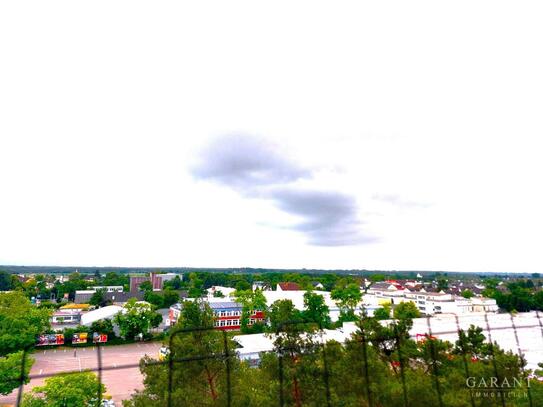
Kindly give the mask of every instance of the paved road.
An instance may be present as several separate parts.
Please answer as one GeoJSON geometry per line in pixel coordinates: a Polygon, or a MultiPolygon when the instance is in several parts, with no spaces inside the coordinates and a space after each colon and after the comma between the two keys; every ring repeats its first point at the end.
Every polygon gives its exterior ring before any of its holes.
{"type": "MultiPolygon", "coordinates": [[[[111,395],[114,401],[119,405],[121,400],[129,398],[134,390],[143,388],[143,379],[138,367],[123,367],[137,364],[142,357],[146,354],[156,359],[161,343],[147,343],[113,346],[106,346],[101,348],[102,358],[102,367],[106,369],[102,373],[102,380],[107,389],[107,393],[111,395]]],[[[35,362],[30,373],[31,377],[43,375],[52,375],[63,372],[98,368],[97,348],[93,347],[79,348],[74,357],[74,348],[61,348],[53,350],[36,351],[33,355],[35,362]]],[[[17,394],[14,392],[7,396],[0,396],[0,404],[15,404],[17,394]]],[[[32,378],[29,384],[24,387],[26,392],[33,387],[43,385],[45,378],[32,378]]]]}

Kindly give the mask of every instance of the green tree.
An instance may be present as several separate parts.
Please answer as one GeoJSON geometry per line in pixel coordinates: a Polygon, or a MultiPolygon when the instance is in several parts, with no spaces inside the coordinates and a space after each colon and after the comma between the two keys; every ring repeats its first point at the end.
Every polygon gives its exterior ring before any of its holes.
{"type": "MultiPolygon", "coordinates": [[[[0,394],[5,395],[11,393],[13,389],[17,388],[20,384],[22,365],[22,361],[24,353],[20,351],[0,357],[0,394]]],[[[29,379],[28,378],[29,372],[34,360],[28,356],[27,356],[23,378],[24,383],[28,383],[29,379]]]]}
{"type": "Polygon", "coordinates": [[[543,290],[538,290],[534,295],[533,301],[534,305],[534,307],[536,310],[543,311],[543,290]]]}
{"type": "Polygon", "coordinates": [[[8,273],[2,270],[0,270],[0,291],[8,291],[12,289],[12,282],[11,275],[8,273]]]}
{"type": "Polygon", "coordinates": [[[140,286],[138,287],[140,291],[148,292],[152,292],[153,291],[153,287],[151,282],[149,281],[145,281],[138,285],[140,286]]]}
{"type": "Polygon", "coordinates": [[[372,274],[371,276],[370,274],[369,280],[372,282],[377,282],[384,281],[386,279],[385,275],[381,274],[372,274]]]}
{"type": "Polygon", "coordinates": [[[164,306],[164,297],[157,293],[158,292],[150,291],[145,291],[144,298],[144,300],[155,306],[157,308],[163,308],[164,306]]]}
{"type": "Polygon", "coordinates": [[[331,298],[335,300],[338,305],[340,309],[340,321],[352,321],[356,320],[356,316],[355,311],[362,298],[362,294],[359,287],[356,283],[347,283],[349,284],[335,288],[331,293],[331,298]]]}
{"type": "Polygon", "coordinates": [[[170,307],[170,306],[179,302],[179,294],[176,292],[170,289],[165,289],[163,292],[163,307],[166,308],[170,307]]]}
{"type": "Polygon", "coordinates": [[[236,288],[237,291],[244,291],[252,289],[250,283],[245,280],[239,280],[236,284],[235,288],[236,288]]]}
{"type": "MultiPolygon", "coordinates": [[[[172,407],[189,405],[206,406],[217,406],[226,405],[226,363],[220,358],[201,359],[201,355],[224,354],[224,340],[222,332],[213,329],[214,317],[212,311],[207,303],[200,301],[184,301],[178,324],[172,330],[170,344],[170,357],[174,359],[194,358],[196,360],[182,364],[182,368],[173,369],[172,374],[173,391],[171,395],[172,407]],[[202,331],[201,328],[210,328],[202,331]]],[[[157,407],[167,405],[168,398],[167,386],[168,366],[152,364],[150,359],[146,357],[139,366],[144,376],[145,389],[136,393],[125,405],[133,407],[157,407]]],[[[239,363],[236,357],[229,358],[230,377],[233,384],[238,382],[237,375],[239,363]]],[[[233,350],[233,344],[227,341],[228,348],[233,350]]]]}
{"type": "Polygon", "coordinates": [[[152,327],[156,317],[151,304],[144,302],[137,302],[135,298],[131,298],[124,307],[124,311],[115,316],[115,321],[119,326],[121,337],[133,339],[139,335],[147,335],[152,327]]]}
{"type": "Polygon", "coordinates": [[[96,306],[102,307],[107,305],[107,302],[105,298],[105,289],[99,289],[92,295],[89,301],[89,304],[96,306]]]}
{"type": "Polygon", "coordinates": [[[534,308],[534,298],[530,289],[519,286],[511,286],[510,288],[509,301],[511,310],[515,310],[519,312],[528,312],[534,308]]]}
{"type": "MultiPolygon", "coordinates": [[[[447,342],[429,337],[416,343],[409,335],[409,319],[395,321],[385,326],[374,318],[361,317],[358,322],[359,330],[343,344],[328,342],[325,347],[321,346],[318,333],[304,332],[305,324],[285,325],[274,338],[274,352],[261,354],[259,366],[251,367],[234,356],[229,359],[232,407],[280,405],[280,393],[285,406],[315,406],[328,405],[349,407],[353,406],[430,406],[439,405],[436,386],[437,381],[443,406],[462,407],[470,405],[470,390],[466,383],[465,355],[469,354],[468,348],[458,349],[447,342]]],[[[191,360],[172,372],[172,405],[225,406],[227,391],[225,351],[222,333],[213,329],[213,314],[205,302],[184,303],[179,325],[174,328],[171,345],[171,354],[174,360],[191,360]],[[201,358],[207,355],[215,355],[221,358],[201,358]]],[[[470,327],[465,336],[477,354],[483,356],[475,361],[468,361],[469,376],[490,378],[495,376],[513,383],[513,378],[522,378],[525,362],[517,355],[502,350],[495,344],[484,344],[478,329],[470,327]],[[486,356],[491,345],[493,357],[486,356]]],[[[144,389],[136,393],[125,405],[132,407],[156,407],[167,405],[168,387],[168,366],[154,363],[146,357],[139,366],[144,374],[144,389]]],[[[286,321],[295,319],[296,310],[290,302],[275,303],[274,312],[286,321]]],[[[540,405],[543,398],[543,386],[535,380],[530,380],[530,388],[533,405],[540,405]]],[[[507,398],[507,405],[528,406],[528,399],[507,398]]],[[[476,405],[483,407],[496,405],[496,399],[477,400],[476,405]]],[[[526,392],[526,384],[514,391],[526,392]]],[[[226,342],[229,349],[234,349],[227,336],[226,342]]]]}
{"type": "Polygon", "coordinates": [[[437,290],[440,291],[446,291],[449,287],[447,279],[443,278],[439,278],[437,281],[437,290]]]}
{"type": "Polygon", "coordinates": [[[466,298],[467,299],[472,298],[474,295],[473,291],[469,289],[466,289],[462,291],[462,297],[466,298]]]}
{"type": "Polygon", "coordinates": [[[455,352],[459,354],[467,354],[473,357],[481,358],[482,357],[487,356],[490,352],[488,345],[485,341],[485,336],[482,332],[482,328],[472,325],[471,324],[467,331],[461,330],[459,332],[459,338],[455,344],[455,352]]]}
{"type": "Polygon", "coordinates": [[[108,272],[102,280],[101,284],[105,286],[122,286],[127,290],[128,290],[129,280],[129,276],[124,274],[119,274],[115,272],[108,272]]]}
{"type": "Polygon", "coordinates": [[[285,328],[285,323],[291,321],[301,321],[302,319],[301,312],[295,308],[291,300],[286,299],[284,300],[278,300],[273,303],[270,307],[268,313],[268,319],[270,324],[270,328],[272,332],[285,328]]]}
{"type": "MultiPolygon", "coordinates": [[[[242,303],[241,328],[242,333],[254,333],[252,328],[249,325],[250,316],[256,311],[266,311],[266,299],[261,290],[256,289],[254,292],[250,290],[238,291],[237,289],[234,293],[237,302],[242,303]]],[[[260,325],[258,325],[257,330],[260,330],[260,325]]]]}
{"type": "Polygon", "coordinates": [[[102,278],[100,272],[97,270],[95,270],[94,275],[94,281],[97,286],[100,282],[102,278]]]}
{"type": "Polygon", "coordinates": [[[22,283],[23,290],[28,297],[36,297],[38,292],[37,285],[37,281],[33,278],[29,278],[28,280],[22,283]]]}
{"type": "Polygon", "coordinates": [[[202,279],[199,279],[196,273],[190,273],[189,276],[189,287],[188,296],[191,298],[201,298],[204,294],[204,283],[202,279]]]}
{"type": "Polygon", "coordinates": [[[420,317],[420,312],[415,303],[411,301],[403,302],[395,306],[394,311],[394,318],[401,320],[411,319],[420,317]]]}
{"type": "Polygon", "coordinates": [[[89,332],[94,332],[108,335],[108,338],[111,339],[115,338],[115,334],[112,321],[109,319],[102,319],[100,320],[92,322],[89,332]]]}
{"type": "Polygon", "coordinates": [[[33,306],[23,293],[20,292],[0,293],[0,356],[4,356],[10,353],[27,348],[31,347],[36,343],[36,339],[38,335],[45,332],[50,326],[49,322],[50,310],[33,306]]]}
{"type": "Polygon", "coordinates": [[[183,287],[183,283],[180,277],[179,276],[175,276],[172,280],[166,281],[164,284],[164,288],[170,288],[174,290],[178,290],[182,288],[183,287]]]}
{"type": "Polygon", "coordinates": [[[308,291],[304,295],[304,303],[305,309],[302,313],[303,318],[305,321],[317,324],[318,327],[323,328],[329,328],[331,324],[331,321],[329,313],[329,307],[326,305],[324,297],[321,295],[313,293],[308,291]]]}
{"type": "Polygon", "coordinates": [[[46,379],[44,386],[35,387],[30,394],[25,395],[22,405],[24,407],[34,407],[43,406],[52,407],[87,406],[91,405],[98,400],[98,395],[104,394],[106,390],[105,386],[99,383],[97,376],[91,372],[80,372],[82,373],[60,374],[46,379]]]}
{"type": "Polygon", "coordinates": [[[389,304],[384,304],[382,307],[375,310],[373,315],[375,319],[381,320],[385,320],[390,319],[391,309],[391,305],[389,304]]]}
{"type": "Polygon", "coordinates": [[[488,278],[484,280],[485,288],[492,289],[498,288],[497,287],[499,283],[499,280],[495,278],[488,278]]]}
{"type": "Polygon", "coordinates": [[[62,283],[58,282],[55,285],[52,291],[59,299],[63,299],[65,294],[67,294],[69,300],[74,300],[76,290],[86,290],[89,284],[83,279],[79,273],[72,273],[69,280],[62,283]]]}

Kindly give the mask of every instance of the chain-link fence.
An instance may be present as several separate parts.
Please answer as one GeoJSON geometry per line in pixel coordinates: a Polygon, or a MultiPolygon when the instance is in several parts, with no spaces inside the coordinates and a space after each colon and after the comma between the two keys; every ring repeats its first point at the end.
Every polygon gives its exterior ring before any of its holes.
{"type": "MultiPolygon", "coordinates": [[[[448,373],[443,371],[445,358],[452,358],[451,347],[445,352],[436,338],[455,340],[455,357],[461,360],[463,377],[469,394],[466,405],[474,407],[491,405],[504,406],[512,405],[543,406],[543,400],[532,394],[528,373],[525,369],[525,357],[520,338],[530,335],[530,340],[543,343],[543,321],[539,312],[535,312],[535,318],[527,323],[512,314],[485,314],[475,319],[486,338],[484,344],[486,352],[484,363],[491,368],[494,379],[483,386],[478,386],[477,377],[480,372],[473,347],[474,339],[468,336],[468,325],[477,325],[463,317],[453,316],[455,329],[442,329],[439,316],[416,320],[418,325],[407,330],[401,321],[394,320],[378,323],[383,329],[375,329],[375,325],[360,323],[352,337],[342,344],[326,342],[322,329],[312,329],[308,335],[308,323],[303,321],[289,321],[280,325],[273,336],[275,341],[274,360],[278,384],[272,389],[261,389],[275,394],[271,405],[287,406],[324,405],[328,406],[359,405],[372,407],[394,405],[412,406],[410,405],[450,406],[454,390],[448,387],[448,373]],[[510,388],[504,389],[504,368],[496,353],[495,337],[500,331],[512,334],[515,351],[519,361],[516,382],[522,383],[523,401],[513,400],[509,397],[510,388]],[[348,366],[339,366],[336,356],[338,346],[350,348],[348,366]],[[376,382],[384,380],[390,387],[389,394],[383,394],[383,386],[376,382]],[[419,334],[414,333],[414,329],[420,328],[423,321],[427,328],[419,334]],[[490,321],[497,315],[501,315],[497,325],[490,321]],[[493,396],[480,399],[481,391],[493,396]],[[425,379],[413,377],[426,371],[425,379]],[[417,358],[412,358],[415,343],[417,358]],[[426,370],[419,369],[421,362],[426,370]],[[379,360],[387,362],[378,364],[379,360]],[[471,389],[470,379],[474,385],[471,389]]],[[[236,384],[231,366],[240,363],[239,356],[228,333],[211,327],[174,330],[168,339],[170,352],[163,360],[149,359],[126,364],[103,366],[102,345],[96,345],[97,368],[87,369],[96,373],[100,384],[97,388],[96,399],[100,404],[103,397],[102,390],[103,372],[156,365],[167,368],[167,393],[163,400],[165,406],[191,405],[177,399],[176,390],[184,378],[178,374],[189,365],[207,366],[211,362],[221,367],[219,376],[212,378],[219,385],[221,394],[212,394],[216,405],[240,405],[237,401],[236,384]],[[188,336],[204,345],[198,348],[203,353],[183,355],[176,345],[185,343],[188,336]],[[205,346],[206,335],[212,332],[215,338],[215,346],[205,346]],[[216,335],[222,335],[220,345],[216,335]]],[[[25,381],[48,378],[60,372],[25,375],[28,350],[24,354],[17,397],[17,407],[22,404],[25,381]]],[[[79,369],[62,373],[80,373],[79,369]]]]}

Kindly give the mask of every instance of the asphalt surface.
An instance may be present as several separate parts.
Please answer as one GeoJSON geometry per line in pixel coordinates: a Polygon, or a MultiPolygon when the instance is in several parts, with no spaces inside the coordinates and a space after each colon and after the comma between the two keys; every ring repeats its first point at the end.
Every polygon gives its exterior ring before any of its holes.
{"type": "MultiPolygon", "coordinates": [[[[111,395],[116,404],[120,406],[122,400],[128,399],[133,392],[143,388],[143,378],[138,367],[139,361],[145,354],[156,359],[161,345],[158,341],[151,343],[146,343],[101,347],[100,351],[102,355],[102,381],[106,388],[106,393],[111,395]]],[[[76,372],[88,369],[98,369],[98,350],[95,346],[85,348],[66,348],[38,350],[32,355],[35,361],[30,373],[31,379],[30,383],[23,388],[25,392],[36,386],[42,385],[47,377],[63,372],[75,371],[76,372]]],[[[0,404],[15,404],[17,397],[17,392],[15,391],[7,396],[0,396],[0,404]]]]}

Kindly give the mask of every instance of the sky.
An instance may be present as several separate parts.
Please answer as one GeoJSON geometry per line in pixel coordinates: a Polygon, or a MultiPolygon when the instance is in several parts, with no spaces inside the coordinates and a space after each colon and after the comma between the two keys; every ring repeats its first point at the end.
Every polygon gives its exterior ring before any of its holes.
{"type": "Polygon", "coordinates": [[[541,2],[465,1],[360,2],[280,1],[267,4],[252,1],[166,2],[56,2],[1,2],[0,13],[0,264],[28,265],[241,267],[524,272],[543,272],[541,251],[542,211],[543,70],[541,2]]]}

